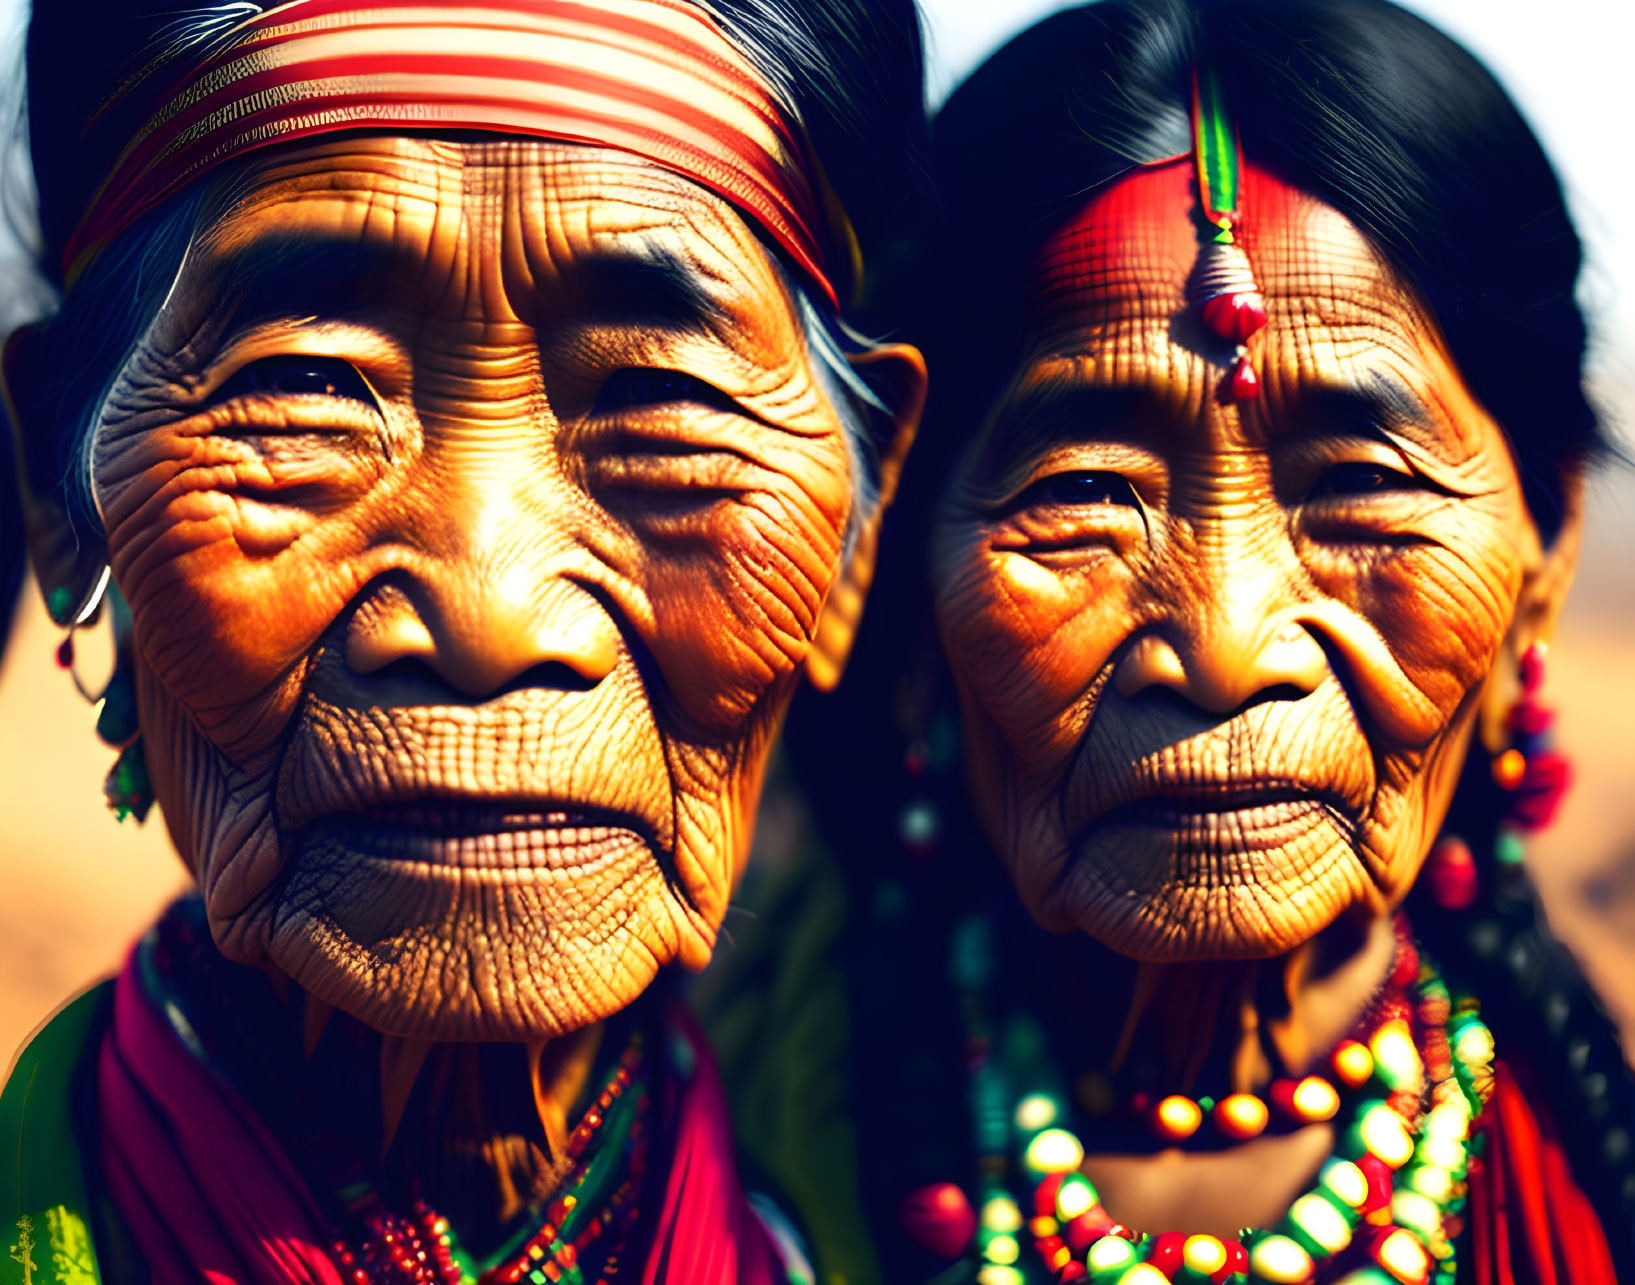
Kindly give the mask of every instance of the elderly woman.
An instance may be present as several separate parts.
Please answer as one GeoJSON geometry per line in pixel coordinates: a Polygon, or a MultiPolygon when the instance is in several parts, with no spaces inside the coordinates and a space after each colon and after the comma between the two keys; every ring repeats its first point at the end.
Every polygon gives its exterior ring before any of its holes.
{"type": "Polygon", "coordinates": [[[862,341],[847,323],[880,321],[877,261],[913,211],[920,95],[917,23],[906,1],[495,0],[480,7],[318,0],[182,8],[102,1],[35,7],[28,38],[29,122],[53,315],[10,337],[4,370],[30,554],[73,666],[73,631],[112,619],[118,668],[98,707],[97,731],[119,751],[109,801],[139,816],[154,799],[199,891],[164,916],[117,979],[64,1009],[22,1053],[0,1102],[5,1281],[773,1281],[804,1273],[784,1223],[753,1214],[735,1175],[718,1080],[664,979],[707,962],[744,857],[768,749],[800,674],[832,684],[848,650],[881,516],[912,433],[925,380],[917,352],[862,341]]]}
{"type": "Polygon", "coordinates": [[[1605,1282],[1634,1280],[1629,1086],[1610,1030],[1518,883],[1519,836],[1545,822],[1565,776],[1539,695],[1546,644],[1573,568],[1582,476],[1600,441],[1580,384],[1586,329],[1572,298],[1580,248],[1541,148],[1491,75],[1444,36],[1382,0],[1116,0],[1055,16],[1011,43],[957,92],[933,128],[947,232],[929,256],[940,285],[930,455],[945,466],[918,494],[940,665],[904,671],[913,622],[876,620],[899,726],[898,856],[859,868],[875,917],[853,945],[863,1198],[876,1212],[886,1280],[1013,1282],[1605,1282]]]}

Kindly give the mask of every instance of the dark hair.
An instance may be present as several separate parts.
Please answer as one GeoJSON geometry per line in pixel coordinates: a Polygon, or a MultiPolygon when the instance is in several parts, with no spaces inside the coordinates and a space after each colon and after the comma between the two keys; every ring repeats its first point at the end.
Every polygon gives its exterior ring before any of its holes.
{"type": "MultiPolygon", "coordinates": [[[[930,188],[920,29],[913,0],[693,0],[709,12],[798,115],[858,240],[866,271],[844,320],[823,316],[844,344],[848,326],[867,334],[890,323],[911,238],[920,223],[930,188]]],[[[243,18],[244,5],[155,6],[142,0],[88,0],[76,4],[35,3],[26,38],[26,110],[31,165],[37,193],[37,227],[28,229],[39,277],[60,296],[62,250],[93,191],[126,141],[123,124],[95,119],[111,91],[157,52],[175,41],[204,39],[243,18]]],[[[99,257],[65,302],[76,317],[70,335],[90,346],[67,360],[57,409],[59,478],[69,477],[108,381],[170,284],[186,245],[185,215],[197,183],[156,211],[99,257]]],[[[0,622],[22,575],[21,521],[9,497],[0,519],[0,622]]],[[[15,495],[8,451],[0,470],[1,495],[15,495]]],[[[83,495],[74,507],[82,521],[91,518],[83,495]]]]}
{"type": "MultiPolygon", "coordinates": [[[[1597,419],[1581,387],[1587,328],[1573,296],[1582,253],[1553,168],[1513,103],[1485,67],[1454,41],[1387,0],[1107,0],[1054,15],[1017,37],[962,84],[932,124],[941,222],[922,253],[923,339],[932,372],[931,402],[902,494],[882,533],[883,563],[854,657],[852,691],[826,709],[808,698],[791,714],[792,749],[841,850],[868,854],[853,865],[860,924],[852,958],[870,961],[853,989],[860,1030],[901,1050],[901,1085],[876,1088],[882,1129],[921,1117],[942,1121],[863,1172],[872,1196],[891,1200],[918,1183],[960,1175],[940,1152],[937,1169],[919,1169],[911,1151],[938,1152],[965,1114],[958,1048],[932,998],[946,989],[947,917],[984,896],[1008,898],[964,800],[957,754],[943,781],[934,780],[954,701],[945,671],[922,660],[937,652],[924,580],[931,515],[953,466],[1021,354],[1025,280],[1042,243],[1095,192],[1142,165],[1191,152],[1190,108],[1195,67],[1219,76],[1247,157],[1343,213],[1429,309],[1466,384],[1509,437],[1531,513],[1547,541],[1560,527],[1565,479],[1604,449],[1597,419]],[[943,843],[927,868],[881,851],[911,819],[894,811],[915,800],[937,804],[943,843]],[[878,1000],[880,975],[915,989],[909,1013],[878,1000]],[[940,1039],[945,1057],[938,1076],[914,1070],[940,1039]],[[832,761],[841,738],[848,747],[844,767],[832,761]]],[[[1456,918],[1424,905],[1413,921],[1445,969],[1481,994],[1502,1042],[1532,1057],[1580,1182],[1605,1223],[1621,1278],[1635,1280],[1635,1175],[1630,1158],[1635,1102],[1612,1029],[1590,989],[1527,896],[1510,895],[1456,918]]],[[[1491,842],[1500,804],[1478,745],[1453,817],[1476,850],[1491,842]]],[[[875,1042],[868,1052],[875,1066],[891,1057],[875,1042]]]]}

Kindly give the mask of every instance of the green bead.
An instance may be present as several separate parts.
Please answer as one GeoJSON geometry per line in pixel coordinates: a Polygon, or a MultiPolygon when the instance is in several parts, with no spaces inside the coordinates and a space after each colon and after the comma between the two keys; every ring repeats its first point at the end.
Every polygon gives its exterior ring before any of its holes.
{"type": "Polygon", "coordinates": [[[1307,1193],[1296,1199],[1279,1228],[1315,1258],[1331,1257],[1345,1249],[1352,1240],[1352,1222],[1334,1203],[1317,1193],[1307,1193]]]}
{"type": "Polygon", "coordinates": [[[1435,1201],[1416,1191],[1398,1188],[1393,1195],[1390,1208],[1392,1222],[1415,1233],[1422,1242],[1429,1243],[1441,1229],[1442,1211],[1435,1201]]]}
{"type": "Polygon", "coordinates": [[[108,686],[98,709],[96,721],[96,733],[105,744],[113,748],[123,748],[139,731],[133,682],[116,677],[108,686]]]}
{"type": "Polygon", "coordinates": [[[1119,1236],[1103,1236],[1090,1246],[1085,1260],[1090,1280],[1097,1285],[1107,1281],[1115,1281],[1131,1266],[1138,1261],[1138,1253],[1133,1244],[1119,1236]]]}
{"type": "Polygon", "coordinates": [[[1523,865],[1525,858],[1524,845],[1521,836],[1518,832],[1507,827],[1501,827],[1495,840],[1494,853],[1496,861],[1501,865],[1514,866],[1523,865]]]}
{"type": "Polygon", "coordinates": [[[1350,1272],[1335,1282],[1335,1285],[1399,1285],[1396,1279],[1379,1267],[1372,1265],[1368,1265],[1350,1272]]]}

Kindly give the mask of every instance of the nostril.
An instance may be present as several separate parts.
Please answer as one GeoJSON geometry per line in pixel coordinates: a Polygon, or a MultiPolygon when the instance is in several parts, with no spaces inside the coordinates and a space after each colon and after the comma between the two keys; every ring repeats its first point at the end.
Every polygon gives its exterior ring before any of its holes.
{"type": "Polygon", "coordinates": [[[503,687],[497,694],[527,689],[541,689],[572,692],[586,692],[594,689],[605,674],[600,672],[588,674],[568,663],[554,660],[541,663],[529,668],[503,687]]]}

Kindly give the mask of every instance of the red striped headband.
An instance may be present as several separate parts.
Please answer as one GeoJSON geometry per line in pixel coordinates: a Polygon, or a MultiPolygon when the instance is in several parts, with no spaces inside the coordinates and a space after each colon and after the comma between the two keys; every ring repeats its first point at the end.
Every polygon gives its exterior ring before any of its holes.
{"type": "MultiPolygon", "coordinates": [[[[434,5],[405,0],[289,0],[253,17],[197,50],[117,157],[64,249],[64,268],[70,280],[112,240],[195,177],[228,160],[269,145],[347,129],[485,130],[612,147],[651,160],[723,197],[762,228],[822,290],[831,303],[838,303],[824,251],[836,234],[850,251],[849,229],[810,154],[798,124],[785,118],[772,91],[704,11],[683,0],[492,0],[488,3],[434,5]]],[[[176,66],[173,57],[147,69],[119,90],[102,117],[136,86],[176,66]]]]}

